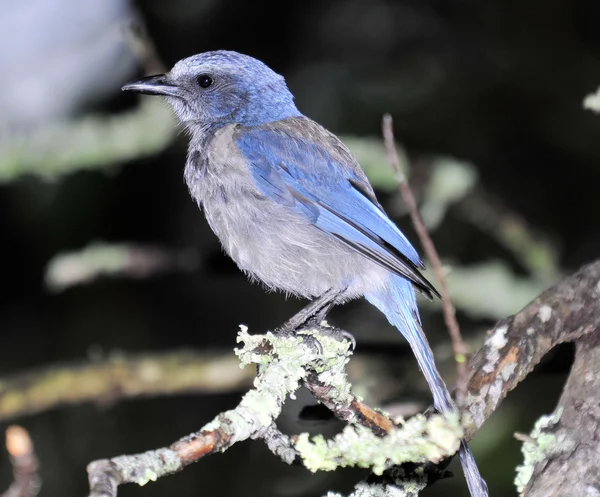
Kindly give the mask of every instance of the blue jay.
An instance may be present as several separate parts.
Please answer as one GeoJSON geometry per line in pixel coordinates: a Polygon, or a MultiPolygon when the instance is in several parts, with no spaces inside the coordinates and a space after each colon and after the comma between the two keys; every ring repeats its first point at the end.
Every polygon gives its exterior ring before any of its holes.
{"type": "MultiPolygon", "coordinates": [[[[433,355],[421,326],[416,302],[415,289],[431,298],[439,294],[419,271],[424,267],[415,249],[385,213],[358,162],[338,138],[298,110],[282,76],[254,58],[231,51],[212,51],[180,60],[167,74],[148,77],[124,86],[123,90],[164,96],[191,137],[184,176],[191,195],[204,211],[207,220],[228,254],[249,277],[268,287],[313,300],[307,311],[289,325],[300,325],[308,318],[322,319],[333,305],[363,297],[380,310],[408,341],[432,392],[435,406],[441,412],[455,411],[456,407],[435,365],[433,355]]],[[[472,495],[487,496],[487,489],[468,447],[463,443],[460,454],[472,495]]]]}

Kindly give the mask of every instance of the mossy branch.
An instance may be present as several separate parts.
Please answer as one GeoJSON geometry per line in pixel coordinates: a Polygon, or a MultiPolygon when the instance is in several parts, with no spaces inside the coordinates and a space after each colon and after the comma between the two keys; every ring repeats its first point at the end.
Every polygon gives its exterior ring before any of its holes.
{"type": "Polygon", "coordinates": [[[239,369],[237,360],[228,355],[211,352],[201,353],[189,350],[183,350],[160,354],[143,354],[135,355],[113,354],[104,359],[59,365],[5,377],[0,380],[0,421],[41,412],[58,406],[78,404],[86,402],[107,403],[125,398],[195,392],[200,393],[221,392],[246,388],[252,382],[253,371],[239,369]]]}
{"type": "Polygon", "coordinates": [[[249,335],[243,327],[238,336],[238,341],[244,344],[236,352],[243,366],[253,364],[259,365],[253,389],[246,393],[236,408],[222,413],[196,433],[187,436],[168,447],[130,456],[123,456],[91,463],[88,468],[91,492],[90,497],[102,497],[115,496],[119,485],[126,483],[145,484],[158,478],[181,470],[186,466],[209,454],[226,450],[235,443],[252,438],[264,438],[270,449],[289,464],[298,458],[309,470],[332,470],[342,466],[356,466],[372,468],[378,474],[404,462],[422,463],[439,462],[457,451],[463,432],[456,416],[434,415],[427,417],[421,415],[394,423],[382,413],[378,415],[389,423],[383,427],[371,423],[373,416],[366,417],[364,413],[369,411],[351,392],[345,373],[345,366],[351,355],[348,342],[331,333],[331,328],[304,330],[294,336],[269,333],[265,335],[249,335]],[[360,408],[349,426],[331,441],[318,437],[311,440],[305,435],[288,437],[277,430],[275,424],[287,396],[292,395],[302,385],[314,380],[332,387],[326,390],[327,398],[319,399],[337,407],[338,412],[360,408]],[[382,429],[387,435],[380,437],[382,429]]]}

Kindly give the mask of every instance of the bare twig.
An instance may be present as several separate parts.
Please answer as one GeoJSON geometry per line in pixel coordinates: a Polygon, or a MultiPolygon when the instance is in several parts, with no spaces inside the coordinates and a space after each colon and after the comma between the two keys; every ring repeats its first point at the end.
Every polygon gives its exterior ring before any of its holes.
{"type": "Polygon", "coordinates": [[[221,392],[243,389],[250,385],[254,375],[249,369],[241,370],[238,361],[229,354],[211,352],[178,351],[165,354],[151,354],[132,356],[114,354],[107,359],[77,364],[68,364],[2,378],[0,385],[0,420],[6,420],[26,414],[37,413],[56,406],[78,404],[86,402],[105,403],[124,397],[132,397],[179,394],[185,392],[221,392]]]}
{"type": "Polygon", "coordinates": [[[380,411],[377,411],[363,403],[359,399],[349,392],[342,397],[335,391],[335,387],[330,384],[325,383],[315,374],[309,374],[304,382],[304,386],[340,420],[348,423],[361,425],[372,430],[375,435],[382,436],[393,430],[397,425],[391,420],[387,414],[380,411]]]}
{"type": "Polygon", "coordinates": [[[27,431],[20,426],[12,425],[7,428],[6,433],[6,446],[7,450],[10,455],[10,459],[13,470],[13,482],[7,491],[2,494],[2,497],[37,497],[41,485],[38,473],[38,462],[31,439],[27,431]]]}
{"type": "Polygon", "coordinates": [[[264,440],[267,446],[272,453],[288,464],[292,464],[295,460],[300,460],[300,456],[294,447],[292,439],[287,435],[281,432],[277,427],[276,423],[274,421],[272,424],[251,438],[259,439],[260,438],[264,440]]]}
{"type": "Polygon", "coordinates": [[[456,317],[456,311],[448,291],[443,268],[440,258],[420,215],[416,201],[406,178],[401,169],[395,142],[392,117],[386,113],[383,118],[383,134],[389,162],[393,167],[402,197],[409,210],[413,224],[426,254],[431,263],[435,276],[438,281],[442,298],[442,304],[444,319],[450,335],[457,365],[457,397],[458,405],[462,404],[462,395],[465,390],[466,380],[466,361],[468,350],[462,338],[459,326],[456,317]]]}
{"type": "Polygon", "coordinates": [[[529,435],[523,433],[517,432],[516,431],[513,435],[516,440],[523,442],[531,443],[533,444],[537,443],[535,439],[529,435]]]}

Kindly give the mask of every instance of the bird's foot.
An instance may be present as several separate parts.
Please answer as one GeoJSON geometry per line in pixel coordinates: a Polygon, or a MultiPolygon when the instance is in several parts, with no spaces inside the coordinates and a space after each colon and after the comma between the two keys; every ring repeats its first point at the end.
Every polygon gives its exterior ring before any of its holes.
{"type": "Polygon", "coordinates": [[[322,355],[323,351],[323,347],[317,338],[312,334],[306,332],[314,328],[304,328],[300,329],[296,328],[290,328],[286,322],[283,326],[278,328],[273,331],[274,334],[280,337],[287,338],[292,338],[301,337],[303,341],[312,345],[318,355],[322,355]]]}
{"type": "Polygon", "coordinates": [[[329,337],[341,342],[346,341],[350,343],[351,347],[351,351],[354,351],[356,347],[356,339],[352,334],[345,330],[327,325],[324,325],[322,321],[321,323],[316,324],[312,324],[311,329],[315,329],[319,331],[319,334],[329,337]]]}
{"type": "Polygon", "coordinates": [[[276,329],[274,333],[281,336],[289,337],[301,335],[303,339],[314,343],[319,353],[322,353],[323,348],[318,339],[318,335],[326,336],[341,342],[346,341],[350,343],[351,349],[353,352],[356,347],[356,339],[352,334],[345,330],[327,325],[323,322],[317,323],[313,323],[312,319],[299,329],[295,328],[291,329],[285,326],[276,329]],[[318,332],[317,336],[314,334],[307,332],[314,330],[318,332]]]}

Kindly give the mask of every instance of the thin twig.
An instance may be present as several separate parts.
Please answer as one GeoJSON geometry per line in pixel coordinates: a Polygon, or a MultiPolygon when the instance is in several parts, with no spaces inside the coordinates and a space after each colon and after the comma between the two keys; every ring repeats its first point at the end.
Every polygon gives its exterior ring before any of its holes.
{"type": "Polygon", "coordinates": [[[516,431],[513,435],[514,438],[519,441],[537,445],[538,443],[536,439],[527,434],[521,433],[516,431]]]}
{"type": "Polygon", "coordinates": [[[7,491],[2,494],[2,497],[37,497],[41,486],[38,471],[38,462],[31,439],[27,431],[20,426],[12,425],[7,428],[6,433],[6,447],[10,456],[10,460],[13,470],[13,482],[7,491]]]}
{"type": "Polygon", "coordinates": [[[382,127],[385,146],[387,151],[388,159],[394,170],[402,198],[409,210],[413,224],[427,257],[430,261],[435,275],[440,287],[444,319],[449,332],[457,366],[457,402],[460,406],[463,402],[467,376],[466,361],[468,350],[462,338],[459,326],[456,317],[456,311],[449,294],[442,264],[439,256],[421,216],[412,191],[405,176],[402,171],[395,143],[392,118],[390,114],[384,114],[382,127]]]}

